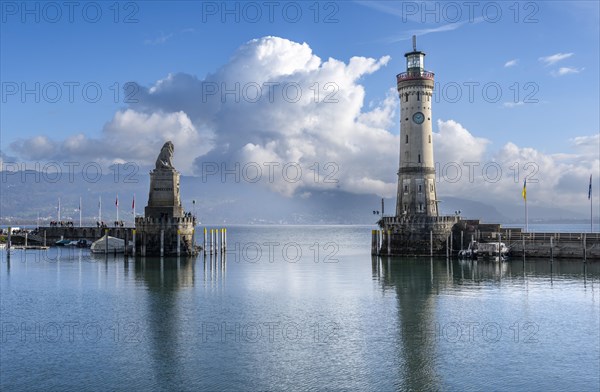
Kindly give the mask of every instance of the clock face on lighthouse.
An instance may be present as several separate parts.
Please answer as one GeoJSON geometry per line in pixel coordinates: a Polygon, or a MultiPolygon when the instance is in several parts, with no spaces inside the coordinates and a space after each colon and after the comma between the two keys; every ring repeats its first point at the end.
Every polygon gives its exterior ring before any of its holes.
{"type": "Polygon", "coordinates": [[[415,112],[412,118],[414,122],[418,124],[422,124],[424,121],[424,116],[422,112],[415,112]]]}

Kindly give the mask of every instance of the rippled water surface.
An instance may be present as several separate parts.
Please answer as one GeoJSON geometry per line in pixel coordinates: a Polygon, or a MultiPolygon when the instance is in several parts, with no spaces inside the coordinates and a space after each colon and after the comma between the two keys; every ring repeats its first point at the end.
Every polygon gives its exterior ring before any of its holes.
{"type": "Polygon", "coordinates": [[[0,386],[2,390],[248,390],[491,390],[596,391],[600,389],[600,263],[576,261],[512,260],[503,263],[429,259],[372,258],[369,253],[370,226],[269,226],[261,227],[229,226],[227,258],[137,258],[91,256],[87,250],[54,248],[47,251],[12,251],[9,260],[4,249],[1,253],[0,296],[2,330],[0,360],[0,386]]]}

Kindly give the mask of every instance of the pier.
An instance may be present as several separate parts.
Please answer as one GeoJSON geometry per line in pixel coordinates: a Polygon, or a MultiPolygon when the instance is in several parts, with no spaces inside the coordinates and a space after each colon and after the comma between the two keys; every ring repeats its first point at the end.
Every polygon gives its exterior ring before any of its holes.
{"type": "Polygon", "coordinates": [[[514,257],[547,258],[587,260],[600,260],[600,233],[570,233],[524,232],[519,228],[504,228],[499,224],[484,224],[476,220],[457,220],[450,233],[444,238],[440,237],[441,233],[436,233],[432,230],[426,231],[420,231],[409,238],[400,238],[398,233],[383,229],[390,226],[387,220],[391,220],[396,224],[400,224],[401,218],[393,217],[386,217],[381,220],[379,224],[385,228],[372,231],[371,250],[372,255],[401,256],[456,256],[460,250],[466,249],[471,241],[484,242],[504,242],[510,249],[510,255],[514,257]]]}

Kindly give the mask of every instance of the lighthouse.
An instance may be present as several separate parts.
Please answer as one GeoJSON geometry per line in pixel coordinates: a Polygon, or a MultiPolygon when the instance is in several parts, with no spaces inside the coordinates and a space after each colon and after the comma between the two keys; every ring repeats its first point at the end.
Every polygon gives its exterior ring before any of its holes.
{"type": "Polygon", "coordinates": [[[434,86],[434,73],[425,70],[424,65],[425,53],[416,49],[416,37],[413,35],[413,51],[405,53],[406,63],[406,71],[397,75],[397,88],[400,100],[400,148],[397,195],[396,216],[438,216],[433,150],[431,105],[434,86]]]}
{"type": "Polygon", "coordinates": [[[434,89],[434,74],[426,70],[424,64],[425,53],[416,49],[416,37],[413,36],[412,51],[405,53],[406,63],[406,71],[396,75],[397,87],[400,103],[400,141],[397,198],[395,216],[382,216],[378,222],[381,232],[373,231],[372,246],[372,254],[383,255],[439,255],[448,252],[453,227],[459,222],[459,216],[444,216],[439,214],[435,176],[432,133],[432,96],[434,89]]]}

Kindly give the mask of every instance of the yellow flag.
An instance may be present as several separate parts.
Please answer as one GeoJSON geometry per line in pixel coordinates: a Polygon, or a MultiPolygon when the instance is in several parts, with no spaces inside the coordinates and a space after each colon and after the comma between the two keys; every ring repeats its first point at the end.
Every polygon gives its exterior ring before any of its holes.
{"type": "Polygon", "coordinates": [[[525,201],[526,201],[527,192],[526,191],[526,180],[525,178],[523,187],[522,192],[522,196],[525,201]]]}

